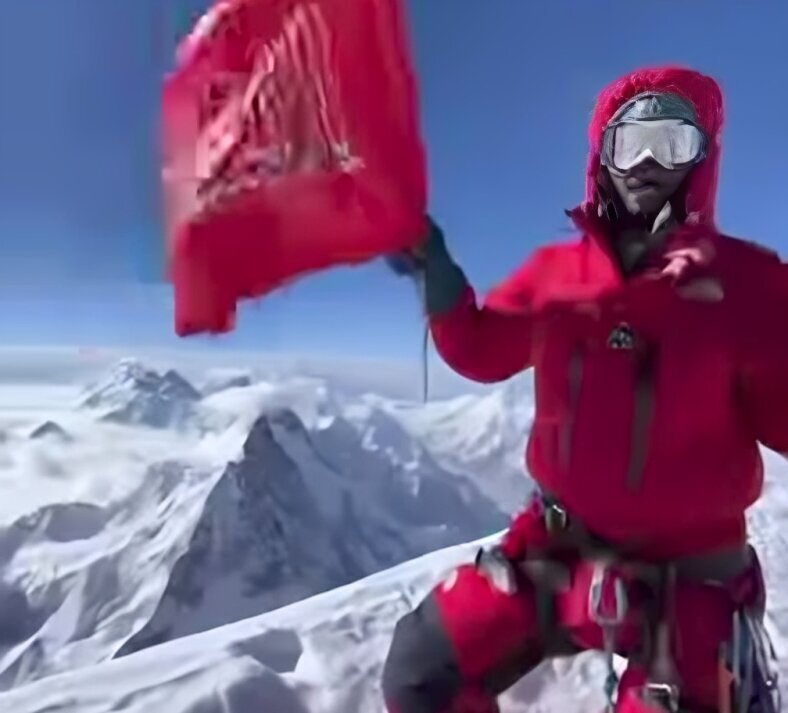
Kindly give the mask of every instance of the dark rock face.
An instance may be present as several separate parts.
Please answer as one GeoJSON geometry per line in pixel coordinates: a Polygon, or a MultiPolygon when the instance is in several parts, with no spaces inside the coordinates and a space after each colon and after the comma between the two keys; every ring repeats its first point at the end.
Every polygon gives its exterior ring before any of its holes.
{"type": "Polygon", "coordinates": [[[319,434],[310,434],[295,413],[285,409],[259,417],[248,434],[240,460],[229,464],[209,495],[188,547],[174,567],[162,602],[147,626],[123,646],[118,657],[184,633],[174,624],[183,612],[201,610],[200,620],[214,626],[285,605],[311,595],[337,587],[434,549],[494,532],[505,524],[505,516],[469,483],[458,486],[451,477],[434,470],[414,491],[411,473],[407,477],[381,455],[365,454],[359,431],[337,422],[344,446],[337,449],[336,432],[321,444],[319,434]],[[362,483],[362,474],[334,464],[331,453],[341,453],[340,462],[348,457],[353,451],[367,471],[367,483],[362,483]],[[225,592],[227,600],[217,602],[215,591],[225,592]]]}

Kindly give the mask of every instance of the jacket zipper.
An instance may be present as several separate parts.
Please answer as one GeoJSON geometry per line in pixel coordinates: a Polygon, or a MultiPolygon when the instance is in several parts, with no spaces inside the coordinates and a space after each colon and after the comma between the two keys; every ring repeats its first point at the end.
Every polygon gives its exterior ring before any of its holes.
{"type": "MultiPolygon", "coordinates": [[[[634,389],[634,409],[630,439],[630,454],[626,478],[627,488],[632,491],[641,488],[648,455],[649,439],[655,404],[655,385],[656,353],[651,350],[639,356],[636,367],[636,375],[634,389]]],[[[567,372],[568,396],[568,415],[562,430],[559,444],[561,461],[565,469],[570,469],[573,440],[584,374],[584,353],[581,347],[576,347],[570,357],[567,372]]]]}
{"type": "Polygon", "coordinates": [[[655,374],[656,360],[654,351],[650,350],[643,354],[639,355],[636,370],[634,405],[630,445],[630,456],[626,480],[629,490],[637,490],[641,487],[647,460],[650,433],[655,403],[655,374]]]}
{"type": "Polygon", "coordinates": [[[569,396],[568,409],[568,415],[561,433],[561,439],[559,444],[561,461],[565,469],[570,469],[571,462],[572,445],[584,373],[584,353],[581,346],[577,346],[571,354],[567,371],[567,379],[569,396]]]}

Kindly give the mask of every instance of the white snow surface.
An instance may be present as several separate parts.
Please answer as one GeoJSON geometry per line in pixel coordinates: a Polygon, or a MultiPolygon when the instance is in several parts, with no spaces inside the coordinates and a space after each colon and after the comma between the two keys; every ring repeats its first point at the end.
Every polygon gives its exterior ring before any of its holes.
{"type": "MultiPolygon", "coordinates": [[[[395,622],[453,568],[493,539],[531,486],[521,471],[522,451],[533,408],[530,380],[517,380],[497,388],[424,405],[402,401],[402,390],[348,388],[347,369],[332,380],[329,367],[294,375],[283,369],[217,367],[207,359],[183,372],[160,358],[97,363],[98,371],[70,363],[61,350],[50,358],[41,350],[17,366],[8,354],[0,355],[0,599],[0,711],[12,713],[94,713],[114,711],[204,713],[383,713],[378,679],[395,622]]],[[[768,625],[784,662],[788,649],[788,540],[783,525],[788,515],[788,465],[768,452],[765,498],[750,514],[752,539],[763,559],[769,587],[768,625]]],[[[602,710],[603,662],[592,654],[545,664],[504,696],[504,713],[602,710]]]]}

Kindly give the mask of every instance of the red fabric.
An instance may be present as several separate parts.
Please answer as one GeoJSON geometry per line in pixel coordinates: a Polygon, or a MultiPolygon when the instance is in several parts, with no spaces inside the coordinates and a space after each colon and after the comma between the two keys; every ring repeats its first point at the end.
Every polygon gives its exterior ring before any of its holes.
{"type": "Polygon", "coordinates": [[[177,333],[223,332],[232,328],[237,300],[261,296],[307,273],[341,264],[355,264],[414,246],[425,232],[426,166],[419,132],[416,87],[409,60],[403,11],[399,0],[224,0],[217,2],[180,49],[177,70],[166,82],[163,99],[164,175],[170,269],[175,291],[177,333]]]}
{"type": "Polygon", "coordinates": [[[540,553],[546,553],[553,554],[551,545],[555,540],[548,531],[545,523],[544,508],[540,498],[536,497],[531,499],[527,507],[514,518],[501,542],[501,550],[505,557],[511,561],[519,561],[540,553]]]}
{"type": "Polygon", "coordinates": [[[474,565],[466,565],[459,568],[435,590],[434,595],[441,613],[443,625],[452,642],[460,672],[471,682],[478,681],[488,672],[493,670],[522,647],[523,641],[535,636],[538,629],[536,607],[531,598],[520,595],[514,596],[497,589],[474,565]]]}
{"type": "Polygon", "coordinates": [[[506,379],[531,365],[534,321],[529,314],[518,314],[496,309],[476,309],[476,298],[472,289],[468,288],[455,310],[444,317],[431,319],[430,327],[435,344],[443,359],[457,372],[473,381],[494,383],[506,379]],[[507,340],[505,349],[501,348],[502,339],[507,340]]]}
{"type": "Polygon", "coordinates": [[[624,673],[621,679],[619,687],[619,698],[616,708],[616,713],[665,713],[664,708],[653,706],[643,701],[641,694],[642,690],[648,679],[645,671],[639,667],[630,666],[624,673]]]}
{"type": "Polygon", "coordinates": [[[714,81],[685,69],[640,70],[603,91],[591,124],[587,200],[572,214],[583,234],[580,240],[543,247],[478,308],[472,290],[452,313],[431,320],[433,340],[444,359],[464,376],[480,381],[501,381],[530,366],[535,367],[536,413],[528,444],[527,464],[533,478],[590,529],[608,540],[639,548],[643,556],[669,557],[738,544],[746,538],[744,512],[761,494],[763,471],[757,441],[788,453],[788,333],[783,323],[788,310],[788,268],[763,248],[719,234],[713,223],[723,105],[714,81]],[[663,253],[645,273],[628,281],[619,271],[602,219],[598,218],[596,182],[602,129],[620,104],[644,90],[669,90],[683,95],[696,105],[701,123],[712,138],[709,155],[690,178],[687,196],[688,222],[675,231],[663,253]],[[632,349],[610,349],[607,340],[622,322],[632,328],[636,342],[632,349]],[[639,407],[646,408],[646,421],[635,427],[639,407]],[[639,392],[645,372],[648,394],[639,392]],[[671,274],[660,274],[669,264],[671,274]]]}
{"type": "Polygon", "coordinates": [[[788,265],[781,264],[767,275],[759,275],[759,279],[751,284],[741,284],[739,289],[747,291],[750,300],[741,300],[740,313],[737,323],[743,327],[739,342],[742,367],[741,380],[742,407],[746,423],[762,443],[774,450],[788,456],[788,345],[788,330],[785,326],[788,309],[788,265]],[[745,305],[755,299],[766,307],[753,311],[746,310],[745,305]]]}

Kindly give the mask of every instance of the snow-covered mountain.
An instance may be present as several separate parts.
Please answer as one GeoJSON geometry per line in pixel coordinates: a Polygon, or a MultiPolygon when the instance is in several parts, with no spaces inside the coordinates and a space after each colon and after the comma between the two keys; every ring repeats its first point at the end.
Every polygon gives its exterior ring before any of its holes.
{"type": "MultiPolygon", "coordinates": [[[[264,612],[346,583],[437,548],[475,538],[503,527],[507,518],[466,476],[445,470],[387,411],[338,392],[322,380],[305,379],[227,387],[207,398],[195,398],[193,389],[167,389],[180,380],[126,359],[92,393],[86,410],[84,400],[43,423],[42,436],[9,448],[12,463],[26,457],[31,502],[41,495],[35,486],[54,477],[61,483],[89,479],[95,466],[113,486],[70,488],[64,502],[47,498],[0,529],[0,579],[16,614],[0,639],[0,690],[128,654],[171,638],[177,638],[264,612]],[[150,418],[162,405],[189,404],[188,418],[170,408],[168,419],[150,418]],[[71,435],[69,442],[45,435],[62,422],[71,435]],[[123,412],[131,418],[106,417],[123,412]],[[35,443],[34,459],[26,456],[35,443]]],[[[21,420],[15,431],[31,431],[21,420]]]]}
{"type": "Polygon", "coordinates": [[[135,359],[124,359],[116,365],[102,381],[92,387],[83,402],[83,406],[101,412],[101,419],[122,424],[148,426],[154,428],[165,428],[181,425],[192,415],[194,404],[200,400],[202,394],[174,369],[169,369],[163,375],[135,359]]]}
{"type": "Polygon", "coordinates": [[[411,438],[424,445],[444,468],[469,476],[504,512],[512,513],[518,509],[532,487],[531,481],[524,477],[524,446],[533,418],[533,381],[528,373],[511,381],[502,387],[482,395],[468,395],[440,402],[421,404],[396,402],[370,397],[371,401],[377,401],[382,409],[400,422],[411,438]]]}
{"type": "MultiPolygon", "coordinates": [[[[92,713],[166,710],[170,713],[382,713],[378,678],[394,622],[455,564],[472,556],[478,544],[458,544],[501,530],[531,485],[522,473],[523,438],[530,425],[533,401],[530,380],[520,379],[486,392],[423,405],[363,393],[325,378],[270,375],[263,369],[235,373],[189,370],[189,382],[169,366],[124,359],[85,393],[80,384],[0,387],[0,428],[7,437],[0,447],[0,710],[22,713],[92,713]]],[[[767,494],[751,515],[753,540],[763,557],[770,590],[770,625],[783,654],[788,636],[788,544],[779,527],[788,515],[788,467],[768,453],[767,494]]],[[[544,666],[506,696],[504,713],[600,710],[603,666],[595,655],[544,666]]]]}
{"type": "Polygon", "coordinates": [[[210,484],[213,473],[195,469],[177,461],[149,465],[140,484],[125,496],[105,507],[90,503],[72,502],[45,506],[0,530],[0,580],[14,603],[13,627],[7,628],[0,617],[0,690],[112,658],[124,641],[138,631],[153,614],[179,556],[185,550],[202,505],[201,494],[210,484]]]}
{"type": "Polygon", "coordinates": [[[73,439],[68,432],[60,425],[54,421],[48,420],[37,427],[30,433],[29,438],[34,439],[53,439],[62,442],[69,442],[73,439]]]}
{"type": "Polygon", "coordinates": [[[251,370],[243,369],[218,368],[209,370],[200,386],[200,391],[205,397],[228,389],[248,387],[254,383],[255,378],[251,370]]]}
{"type": "MultiPolygon", "coordinates": [[[[103,713],[120,710],[131,713],[165,710],[169,713],[247,713],[260,710],[281,713],[384,713],[379,684],[384,657],[396,622],[457,564],[468,561],[480,546],[494,543],[497,536],[437,551],[353,583],[263,615],[156,646],[130,656],[23,687],[0,695],[0,709],[21,713],[103,713]]],[[[545,663],[502,696],[502,713],[584,713],[603,709],[604,664],[599,655],[590,654],[545,663]]],[[[768,623],[782,661],[783,692],[788,675],[788,613],[784,604],[788,581],[788,550],[779,525],[788,518],[788,466],[767,453],[769,476],[766,498],[750,515],[754,541],[763,559],[768,582],[770,603],[768,623]]]]}
{"type": "Polygon", "coordinates": [[[365,451],[359,434],[352,428],[337,434],[336,424],[311,435],[292,410],[274,410],[257,418],[246,440],[240,460],[230,463],[210,492],[189,544],[173,569],[160,606],[143,630],[122,647],[120,656],[161,641],[186,635],[276,608],[344,584],[436,548],[480,536],[505,526],[505,516],[470,483],[460,492],[452,477],[436,472],[412,475],[385,456],[365,451]],[[356,461],[355,469],[345,467],[348,460],[356,461]]]}

